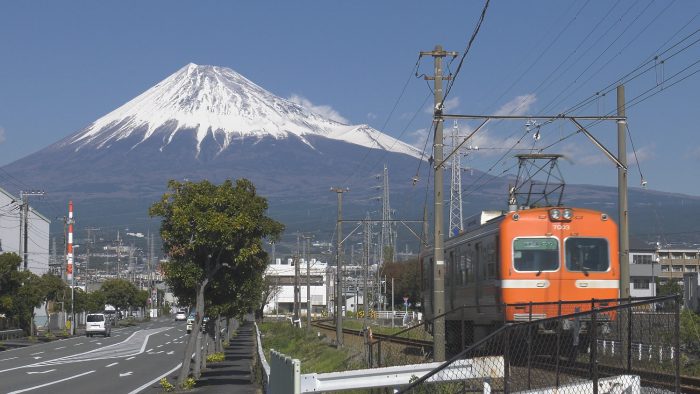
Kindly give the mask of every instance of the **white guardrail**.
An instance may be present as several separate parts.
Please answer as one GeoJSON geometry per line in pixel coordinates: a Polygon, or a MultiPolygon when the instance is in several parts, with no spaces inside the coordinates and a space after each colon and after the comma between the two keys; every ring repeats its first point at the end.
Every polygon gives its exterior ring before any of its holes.
{"type": "MultiPolygon", "coordinates": [[[[266,394],[295,394],[387,387],[407,386],[412,379],[420,378],[442,364],[438,362],[327,373],[320,373],[300,374],[300,361],[271,349],[271,358],[269,366],[262,349],[259,331],[256,324],[259,357],[265,371],[266,394]]],[[[499,356],[490,356],[457,361],[428,379],[427,383],[458,381],[477,378],[504,378],[504,358],[499,356]]],[[[614,388],[622,388],[622,392],[632,394],[640,394],[641,386],[639,376],[623,375],[598,380],[599,392],[610,392],[614,388]]],[[[521,394],[542,393],[568,393],[593,392],[593,381],[585,381],[579,383],[539,390],[522,392],[521,394]]],[[[488,383],[484,383],[483,394],[491,394],[491,388],[488,383]]]]}

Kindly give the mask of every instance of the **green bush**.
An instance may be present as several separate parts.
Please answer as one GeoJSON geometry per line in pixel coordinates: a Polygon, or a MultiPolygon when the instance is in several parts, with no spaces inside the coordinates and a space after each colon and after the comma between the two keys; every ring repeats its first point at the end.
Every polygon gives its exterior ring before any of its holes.
{"type": "Polygon", "coordinates": [[[174,391],[175,387],[167,380],[168,379],[164,377],[160,379],[159,383],[164,392],[170,392],[174,391]]]}
{"type": "Polygon", "coordinates": [[[218,353],[213,353],[208,355],[206,359],[207,363],[214,363],[221,362],[225,360],[225,357],[223,352],[216,352],[218,353]]]}

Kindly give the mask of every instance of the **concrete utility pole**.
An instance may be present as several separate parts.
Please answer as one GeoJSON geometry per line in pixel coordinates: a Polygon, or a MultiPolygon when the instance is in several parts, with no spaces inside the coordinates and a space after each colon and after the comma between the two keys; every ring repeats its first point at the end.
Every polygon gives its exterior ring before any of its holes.
{"type": "Polygon", "coordinates": [[[311,299],[310,267],[310,263],[309,259],[307,255],[309,249],[308,247],[308,243],[311,238],[307,236],[303,236],[304,243],[303,244],[303,251],[302,255],[304,260],[306,263],[306,274],[307,296],[307,331],[310,331],[311,327],[311,318],[312,304],[311,299]]]}
{"type": "Polygon", "coordinates": [[[369,251],[371,239],[371,232],[369,219],[370,219],[369,213],[367,213],[363,231],[364,232],[363,253],[364,272],[363,295],[363,307],[364,311],[363,322],[363,326],[365,329],[368,325],[367,323],[368,315],[368,287],[369,265],[369,251]]]}
{"type": "Polygon", "coordinates": [[[294,319],[293,324],[295,324],[299,321],[300,317],[300,291],[299,282],[300,266],[299,268],[300,260],[299,255],[300,239],[300,235],[297,231],[297,248],[293,259],[295,267],[294,272],[294,319]]]}
{"type": "Polygon", "coordinates": [[[617,119],[618,155],[618,160],[622,164],[618,166],[618,198],[619,220],[619,238],[620,284],[620,298],[626,298],[630,297],[629,255],[628,214],[627,186],[627,174],[626,139],[626,120],[625,97],[624,84],[617,86],[617,114],[621,119],[617,119]]]}
{"type": "Polygon", "coordinates": [[[337,241],[336,258],[337,264],[336,287],[337,285],[336,294],[336,344],[337,348],[341,348],[343,345],[343,333],[342,329],[343,319],[343,309],[344,305],[343,298],[343,291],[342,258],[343,256],[341,247],[343,239],[342,234],[342,196],[344,192],[349,192],[348,188],[331,187],[330,191],[337,193],[337,227],[336,231],[337,235],[337,241]]]}
{"type": "Polygon", "coordinates": [[[29,209],[29,196],[42,196],[46,193],[42,191],[20,191],[20,197],[22,201],[20,213],[20,254],[23,255],[23,262],[24,270],[28,270],[28,241],[29,209]]]}
{"type": "MultiPolygon", "coordinates": [[[[434,129],[433,157],[434,169],[434,239],[433,286],[433,316],[438,316],[445,313],[444,284],[444,250],[443,221],[444,217],[443,198],[443,116],[443,80],[450,80],[451,76],[443,76],[442,63],[443,58],[447,56],[457,57],[458,53],[446,51],[438,44],[432,52],[420,52],[420,56],[432,56],[434,60],[434,77],[425,76],[425,80],[434,80],[434,113],[433,117],[434,129]]],[[[445,361],[445,318],[437,318],[433,320],[434,356],[434,361],[445,361]]]]}

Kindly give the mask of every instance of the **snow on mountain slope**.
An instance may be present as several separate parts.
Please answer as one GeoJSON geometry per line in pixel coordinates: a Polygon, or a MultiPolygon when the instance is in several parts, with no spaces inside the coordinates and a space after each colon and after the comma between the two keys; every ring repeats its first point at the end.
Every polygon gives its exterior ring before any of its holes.
{"type": "Polygon", "coordinates": [[[224,150],[239,137],[272,137],[280,140],[294,134],[307,144],[313,146],[304,136],[320,136],[370,148],[380,149],[420,157],[420,152],[413,147],[366,125],[345,125],[318,115],[299,105],[274,95],[229,68],[210,66],[202,66],[190,63],[132,100],[94,122],[83,130],[63,141],[62,145],[69,145],[77,151],[89,146],[98,149],[109,147],[110,143],[138,135],[140,140],[135,146],[157,134],[165,133],[158,138],[163,140],[161,149],[172,141],[178,132],[184,130],[195,130],[197,156],[205,138],[210,135],[220,142],[220,151],[224,150]]]}

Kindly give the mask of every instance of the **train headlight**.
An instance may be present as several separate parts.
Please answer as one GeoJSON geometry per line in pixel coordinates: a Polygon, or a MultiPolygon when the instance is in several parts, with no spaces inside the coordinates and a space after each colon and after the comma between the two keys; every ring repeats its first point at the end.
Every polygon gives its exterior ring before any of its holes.
{"type": "Polygon", "coordinates": [[[562,216],[564,220],[571,220],[573,217],[573,211],[570,209],[564,209],[563,212],[562,216]]]}
{"type": "Polygon", "coordinates": [[[569,221],[573,219],[573,210],[568,208],[553,208],[549,210],[549,217],[551,221],[569,221]]]}
{"type": "Polygon", "coordinates": [[[552,209],[549,211],[550,219],[556,221],[557,221],[561,219],[561,211],[558,209],[552,209]]]}

